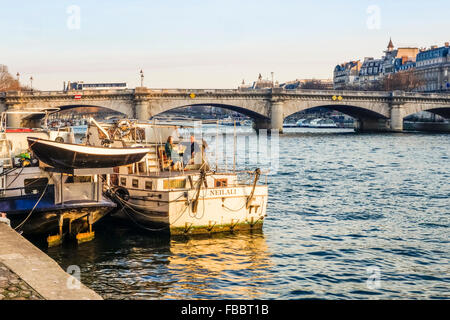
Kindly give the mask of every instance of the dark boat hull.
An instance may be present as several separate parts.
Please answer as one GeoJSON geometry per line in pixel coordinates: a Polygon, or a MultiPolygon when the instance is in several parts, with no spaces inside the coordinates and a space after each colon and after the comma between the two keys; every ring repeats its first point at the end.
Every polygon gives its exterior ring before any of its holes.
{"type": "Polygon", "coordinates": [[[111,213],[111,218],[125,222],[130,225],[136,226],[142,229],[149,231],[155,232],[170,233],[170,229],[169,216],[167,212],[158,212],[129,204],[128,208],[118,204],[119,209],[111,213]]]}
{"type": "Polygon", "coordinates": [[[30,148],[38,159],[47,165],[59,168],[108,168],[127,165],[138,162],[147,154],[149,150],[145,148],[128,148],[120,149],[100,148],[60,143],[34,138],[27,138],[30,148]],[[91,149],[93,151],[104,150],[104,154],[100,154],[90,153],[91,149]],[[108,150],[116,151],[116,154],[108,154],[108,150]],[[74,146],[83,151],[72,150],[74,146]],[[118,149],[123,151],[117,154],[118,149]]]}
{"type": "Polygon", "coordinates": [[[37,206],[33,208],[38,201],[41,194],[35,194],[17,197],[8,197],[0,199],[0,211],[6,213],[7,217],[11,222],[13,229],[26,220],[26,222],[18,229],[27,235],[47,235],[58,232],[60,217],[63,216],[63,224],[65,227],[65,231],[69,231],[74,235],[80,232],[87,230],[88,226],[87,221],[87,217],[90,213],[93,218],[93,223],[95,223],[116,207],[116,204],[109,200],[105,200],[97,202],[81,200],[82,201],[70,201],[63,204],[53,204],[54,194],[53,189],[49,189],[39,202],[37,206]],[[72,220],[70,230],[68,228],[70,219],[72,220]]]}

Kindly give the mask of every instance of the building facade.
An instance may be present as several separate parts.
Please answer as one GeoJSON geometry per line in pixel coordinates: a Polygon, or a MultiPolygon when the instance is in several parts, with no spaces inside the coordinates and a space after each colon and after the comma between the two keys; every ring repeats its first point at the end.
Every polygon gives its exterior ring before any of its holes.
{"type": "Polygon", "coordinates": [[[417,55],[415,73],[418,78],[422,80],[422,83],[418,90],[428,92],[450,92],[450,63],[449,44],[447,41],[443,47],[434,46],[427,50],[421,50],[417,55]]]}
{"type": "Polygon", "coordinates": [[[272,82],[274,80],[264,79],[260,73],[257,80],[247,85],[244,80],[242,82],[240,86],[238,86],[238,90],[244,91],[248,91],[262,89],[278,88],[282,88],[287,90],[304,89],[318,89],[329,90],[333,89],[333,81],[330,79],[297,79],[290,81],[285,82],[280,84],[278,81],[272,82]]]}
{"type": "Polygon", "coordinates": [[[278,84],[273,84],[275,83],[271,80],[267,79],[263,79],[262,75],[260,74],[259,73],[257,80],[255,81],[250,84],[246,84],[244,80],[243,80],[241,84],[238,88],[239,90],[246,91],[252,90],[263,89],[273,88],[274,86],[278,86],[278,84]]]}
{"type": "Polygon", "coordinates": [[[316,89],[329,90],[333,89],[333,80],[329,79],[297,79],[295,80],[282,83],[277,86],[283,88],[287,90],[304,89],[316,89]]]}
{"type": "Polygon", "coordinates": [[[354,84],[358,79],[360,71],[362,64],[358,59],[357,61],[352,61],[340,64],[335,67],[333,74],[333,89],[343,89],[349,86],[354,84]]]}
{"type": "Polygon", "coordinates": [[[383,59],[375,59],[371,57],[367,57],[362,64],[360,72],[359,71],[358,85],[362,87],[368,87],[373,84],[379,81],[383,75],[382,71],[383,59]]]}
{"type": "Polygon", "coordinates": [[[405,88],[405,90],[410,90],[426,92],[450,92],[450,65],[449,44],[447,41],[443,47],[432,46],[430,49],[422,49],[420,50],[416,47],[403,47],[395,48],[391,39],[381,59],[376,59],[372,57],[365,58],[361,65],[356,66],[356,61],[353,61],[338,65],[334,68],[333,79],[334,89],[348,88],[363,89],[382,89],[386,81],[392,78],[396,73],[411,72],[416,79],[416,86],[405,88]]]}
{"type": "Polygon", "coordinates": [[[388,49],[384,52],[385,54],[382,58],[382,75],[385,76],[395,73],[399,71],[403,71],[408,69],[415,65],[416,57],[419,51],[418,47],[401,47],[396,49],[395,50],[391,40],[388,46],[388,49]]]}

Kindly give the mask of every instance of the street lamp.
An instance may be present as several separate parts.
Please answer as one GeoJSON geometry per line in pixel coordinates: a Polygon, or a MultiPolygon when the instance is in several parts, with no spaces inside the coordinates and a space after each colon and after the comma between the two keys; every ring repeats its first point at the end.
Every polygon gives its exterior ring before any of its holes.
{"type": "Polygon", "coordinates": [[[18,72],[16,73],[17,81],[17,86],[19,87],[16,89],[20,91],[20,73],[18,72]]]}
{"type": "Polygon", "coordinates": [[[30,84],[31,92],[33,89],[33,78],[34,77],[30,76],[30,84]]]}
{"type": "Polygon", "coordinates": [[[144,75],[142,68],[140,71],[141,83],[141,87],[143,87],[144,75]]]}
{"type": "Polygon", "coordinates": [[[274,86],[274,72],[271,72],[272,84],[272,89],[274,86]]]}

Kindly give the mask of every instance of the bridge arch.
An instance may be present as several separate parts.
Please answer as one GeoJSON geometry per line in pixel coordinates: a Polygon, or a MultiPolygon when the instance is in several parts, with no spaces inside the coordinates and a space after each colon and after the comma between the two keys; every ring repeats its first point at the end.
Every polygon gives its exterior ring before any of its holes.
{"type": "Polygon", "coordinates": [[[262,119],[267,120],[269,119],[268,110],[269,109],[268,102],[262,101],[250,101],[246,100],[228,101],[209,101],[195,100],[197,101],[189,100],[182,101],[150,101],[147,109],[147,113],[144,112],[144,117],[149,118],[168,111],[180,108],[194,106],[206,106],[217,107],[237,112],[256,120],[262,119]]]}
{"type": "Polygon", "coordinates": [[[352,117],[356,119],[371,119],[375,120],[384,119],[389,119],[390,113],[389,106],[386,104],[367,104],[357,105],[349,103],[329,103],[319,102],[311,103],[309,102],[297,103],[294,101],[289,101],[285,103],[283,118],[285,118],[293,114],[303,111],[321,107],[326,108],[331,110],[335,110],[352,117]]]}
{"type": "Polygon", "coordinates": [[[111,111],[117,112],[127,116],[128,117],[132,118],[133,116],[133,111],[132,109],[122,108],[118,109],[116,108],[106,107],[99,103],[89,105],[82,103],[79,104],[75,104],[65,105],[58,107],[59,111],[63,111],[80,108],[87,107],[93,107],[111,111]]]}
{"type": "Polygon", "coordinates": [[[82,100],[80,101],[67,102],[63,101],[56,101],[21,105],[21,108],[40,109],[57,108],[61,111],[83,107],[95,107],[102,108],[121,113],[126,115],[131,119],[134,115],[134,105],[127,101],[108,100],[102,101],[88,101],[82,100]]]}
{"type": "Polygon", "coordinates": [[[447,119],[450,119],[450,104],[446,105],[446,104],[439,105],[437,104],[425,104],[412,103],[408,104],[405,104],[404,107],[402,116],[405,118],[416,113],[424,111],[430,112],[438,115],[443,117],[447,119]]]}

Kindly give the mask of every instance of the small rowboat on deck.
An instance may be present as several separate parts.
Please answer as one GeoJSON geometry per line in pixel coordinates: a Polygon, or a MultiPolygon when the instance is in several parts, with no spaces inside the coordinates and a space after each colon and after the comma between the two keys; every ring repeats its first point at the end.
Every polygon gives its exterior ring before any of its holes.
{"type": "Polygon", "coordinates": [[[31,150],[38,159],[48,165],[58,168],[72,168],[76,169],[85,168],[107,168],[128,165],[139,161],[151,150],[148,148],[114,148],[89,146],[74,144],[57,142],[33,137],[27,137],[28,143],[31,150]]]}

